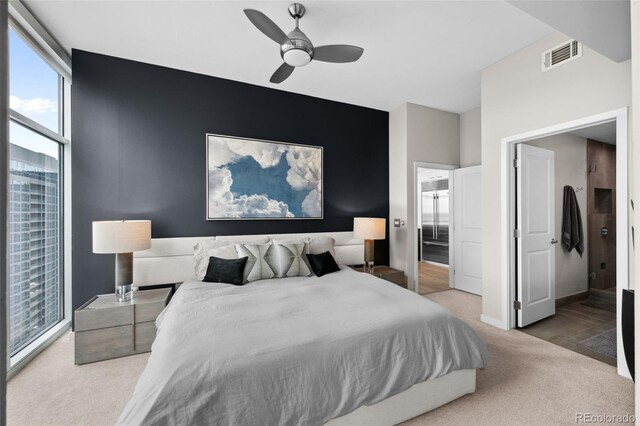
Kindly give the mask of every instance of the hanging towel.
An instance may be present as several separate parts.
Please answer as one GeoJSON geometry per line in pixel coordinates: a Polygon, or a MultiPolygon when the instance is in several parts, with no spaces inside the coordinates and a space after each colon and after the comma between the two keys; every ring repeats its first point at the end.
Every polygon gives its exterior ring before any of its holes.
{"type": "Polygon", "coordinates": [[[563,209],[562,228],[562,245],[569,253],[574,247],[581,257],[584,251],[584,241],[581,214],[573,187],[566,185],[564,188],[563,209]]]}

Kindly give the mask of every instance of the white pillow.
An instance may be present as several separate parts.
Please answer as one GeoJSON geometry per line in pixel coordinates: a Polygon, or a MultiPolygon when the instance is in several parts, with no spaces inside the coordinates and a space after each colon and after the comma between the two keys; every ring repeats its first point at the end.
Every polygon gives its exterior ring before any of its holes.
{"type": "Polygon", "coordinates": [[[274,270],[275,266],[275,251],[272,244],[235,244],[235,249],[237,258],[248,257],[243,274],[243,282],[249,282],[264,279],[274,278],[276,274],[274,270]]]}
{"type": "Polygon", "coordinates": [[[323,237],[317,237],[311,238],[309,245],[309,254],[320,254],[329,251],[334,258],[336,258],[335,251],[335,239],[331,237],[323,237]]]}
{"type": "Polygon", "coordinates": [[[196,278],[200,280],[204,279],[207,269],[210,257],[213,256],[225,259],[234,259],[238,258],[237,252],[231,242],[227,241],[221,241],[213,240],[211,241],[198,242],[194,247],[195,271],[196,278]]]}
{"type": "Polygon", "coordinates": [[[306,237],[301,237],[295,238],[283,238],[282,239],[278,238],[272,239],[271,242],[273,244],[294,244],[309,243],[311,239],[312,238],[306,237]]]}

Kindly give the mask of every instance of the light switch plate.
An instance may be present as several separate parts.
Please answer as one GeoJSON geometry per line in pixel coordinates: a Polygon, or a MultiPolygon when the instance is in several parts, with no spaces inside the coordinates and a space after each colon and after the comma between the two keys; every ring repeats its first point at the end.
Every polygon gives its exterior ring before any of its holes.
{"type": "Polygon", "coordinates": [[[405,221],[401,219],[396,218],[395,220],[394,218],[394,227],[401,227],[405,225],[405,221]]]}

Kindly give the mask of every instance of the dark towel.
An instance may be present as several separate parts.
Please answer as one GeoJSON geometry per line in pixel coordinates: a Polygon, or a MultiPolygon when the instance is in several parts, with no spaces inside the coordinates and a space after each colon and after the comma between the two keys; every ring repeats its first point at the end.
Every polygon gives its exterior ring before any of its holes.
{"type": "Polygon", "coordinates": [[[563,209],[562,228],[562,245],[569,253],[574,247],[581,257],[584,251],[584,241],[581,215],[576,196],[573,187],[566,185],[564,188],[563,209]]]}

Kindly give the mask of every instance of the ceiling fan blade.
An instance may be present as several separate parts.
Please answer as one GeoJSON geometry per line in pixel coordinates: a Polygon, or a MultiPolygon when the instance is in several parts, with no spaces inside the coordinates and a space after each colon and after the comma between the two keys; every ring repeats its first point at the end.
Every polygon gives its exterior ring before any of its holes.
{"type": "Polygon", "coordinates": [[[313,60],[336,63],[342,63],[355,62],[362,56],[364,49],[360,47],[348,45],[325,45],[323,46],[319,46],[314,48],[313,60]]]}
{"type": "Polygon", "coordinates": [[[258,29],[268,37],[274,41],[281,45],[290,41],[287,35],[270,19],[260,11],[252,9],[244,9],[244,13],[253,24],[258,29]]]}
{"type": "Polygon", "coordinates": [[[295,68],[287,63],[283,63],[274,73],[270,79],[271,83],[279,84],[288,78],[292,73],[295,68]]]}

